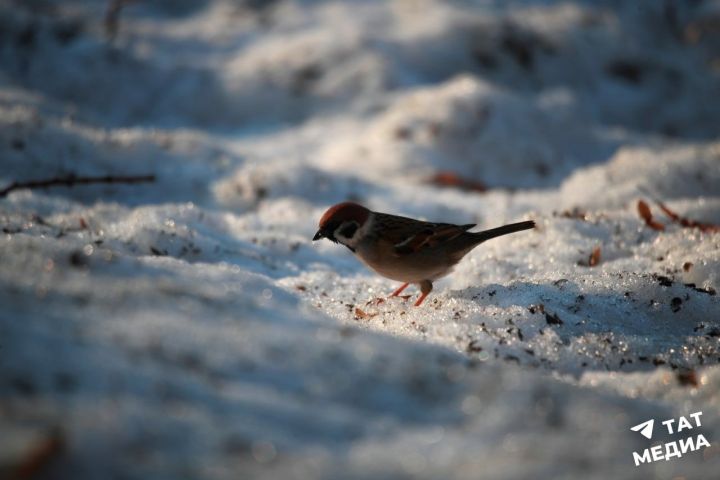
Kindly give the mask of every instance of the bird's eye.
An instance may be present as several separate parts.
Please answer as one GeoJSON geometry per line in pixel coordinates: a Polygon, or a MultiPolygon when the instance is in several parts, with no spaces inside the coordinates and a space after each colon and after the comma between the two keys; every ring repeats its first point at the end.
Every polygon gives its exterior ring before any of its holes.
{"type": "Polygon", "coordinates": [[[358,224],[355,222],[350,222],[349,224],[343,225],[339,232],[339,235],[349,239],[353,237],[358,228],[358,224]]]}

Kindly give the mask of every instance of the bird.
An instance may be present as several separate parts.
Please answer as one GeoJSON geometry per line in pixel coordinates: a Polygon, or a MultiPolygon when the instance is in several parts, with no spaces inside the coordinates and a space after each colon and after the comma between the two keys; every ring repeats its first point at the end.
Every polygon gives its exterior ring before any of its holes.
{"type": "Polygon", "coordinates": [[[420,290],[420,295],[414,305],[420,306],[433,288],[434,281],[450,273],[454,267],[466,254],[485,241],[501,236],[534,228],[536,223],[532,220],[509,224],[480,232],[469,232],[476,224],[459,225],[448,223],[434,223],[401,216],[373,211],[357,203],[347,201],[331,206],[321,217],[313,241],[325,239],[345,246],[368,267],[380,275],[404,283],[389,296],[398,296],[410,284],[416,284],[420,290]]]}

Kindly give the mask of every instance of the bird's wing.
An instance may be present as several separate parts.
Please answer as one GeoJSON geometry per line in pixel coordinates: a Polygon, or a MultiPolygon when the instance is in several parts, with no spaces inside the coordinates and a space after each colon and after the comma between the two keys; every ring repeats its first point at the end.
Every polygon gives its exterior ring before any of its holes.
{"type": "Polygon", "coordinates": [[[382,237],[393,245],[395,254],[399,256],[406,255],[420,251],[426,248],[431,248],[453,239],[476,225],[474,224],[460,225],[425,222],[404,217],[388,215],[384,220],[385,226],[382,237]]]}

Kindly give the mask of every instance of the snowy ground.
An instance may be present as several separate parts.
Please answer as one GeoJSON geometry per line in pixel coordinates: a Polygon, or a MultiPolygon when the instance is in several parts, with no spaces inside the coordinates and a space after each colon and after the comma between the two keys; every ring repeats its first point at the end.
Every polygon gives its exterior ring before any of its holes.
{"type": "Polygon", "coordinates": [[[156,174],[153,184],[89,186],[13,191],[0,204],[0,478],[681,478],[712,479],[720,463],[720,235],[668,222],[653,198],[691,219],[720,225],[720,2],[413,1],[378,2],[228,1],[139,1],[125,6],[112,39],[105,28],[106,1],[2,0],[0,4],[0,184],[65,175],[156,174]],[[351,198],[377,210],[441,221],[495,226],[524,219],[536,219],[538,229],[489,242],[468,256],[419,309],[399,299],[366,304],[398,286],[367,271],[341,246],[309,240],[328,205],[351,198]],[[703,411],[701,431],[713,446],[675,459],[634,467],[632,453],[654,445],[629,428],[653,417],[657,421],[703,411]],[[434,186],[427,179],[446,171],[488,186],[484,194],[434,186]],[[635,204],[643,197],[667,229],[654,231],[640,219],[635,204]],[[600,247],[600,264],[588,266],[594,248],[600,247]]]}

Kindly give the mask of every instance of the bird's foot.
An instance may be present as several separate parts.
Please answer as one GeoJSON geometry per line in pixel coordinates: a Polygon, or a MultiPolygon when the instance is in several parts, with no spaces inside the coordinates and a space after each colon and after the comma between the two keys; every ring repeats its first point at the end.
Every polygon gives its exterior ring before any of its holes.
{"type": "Polygon", "coordinates": [[[417,307],[421,305],[427,296],[428,296],[429,292],[425,293],[422,293],[414,305],[415,306],[417,307]]]}
{"type": "Polygon", "coordinates": [[[400,296],[400,294],[404,289],[408,287],[409,283],[405,283],[402,285],[397,289],[389,296],[393,297],[396,296],[400,296]]]}

